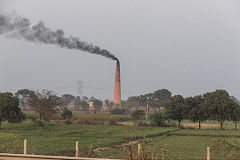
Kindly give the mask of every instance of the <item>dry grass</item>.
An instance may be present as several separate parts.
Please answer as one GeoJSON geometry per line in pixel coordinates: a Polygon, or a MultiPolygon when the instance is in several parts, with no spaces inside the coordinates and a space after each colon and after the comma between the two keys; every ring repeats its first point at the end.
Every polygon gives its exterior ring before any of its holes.
{"type": "MultiPolygon", "coordinates": [[[[199,129],[198,128],[198,123],[184,123],[182,124],[183,128],[199,129]]],[[[220,126],[218,125],[220,124],[206,124],[202,123],[201,125],[201,129],[215,128],[220,126]]]]}

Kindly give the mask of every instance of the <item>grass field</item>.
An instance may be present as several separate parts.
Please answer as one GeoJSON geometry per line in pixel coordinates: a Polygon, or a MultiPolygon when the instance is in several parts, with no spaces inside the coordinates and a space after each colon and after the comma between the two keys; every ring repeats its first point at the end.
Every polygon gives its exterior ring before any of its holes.
{"type": "MultiPolygon", "coordinates": [[[[20,124],[11,124],[4,122],[0,131],[0,152],[6,152],[23,153],[23,140],[28,139],[28,154],[58,155],[74,156],[75,142],[79,140],[80,152],[80,156],[116,158],[127,158],[127,151],[124,151],[120,145],[126,142],[144,138],[145,136],[147,144],[142,145],[143,149],[147,149],[151,148],[156,155],[161,155],[164,150],[169,158],[174,159],[178,158],[181,159],[206,159],[206,148],[214,146],[217,139],[221,137],[236,141],[240,141],[240,132],[233,130],[234,126],[232,122],[226,122],[224,126],[226,130],[219,130],[219,127],[216,127],[199,130],[193,129],[165,128],[153,127],[142,127],[118,125],[117,126],[101,125],[87,125],[73,124],[69,125],[54,121],[47,123],[42,127],[38,128],[34,126],[33,122],[29,121],[26,121],[20,124]],[[107,146],[107,148],[94,153],[92,149],[103,148],[107,146]]],[[[76,117],[82,117],[98,119],[121,118],[121,116],[114,116],[107,114],[88,114],[78,113],[73,116],[76,117]]],[[[214,159],[220,159],[221,155],[211,150],[211,157],[214,159]]],[[[218,124],[214,121],[208,121],[204,124],[218,124]]],[[[184,121],[185,125],[191,123],[190,121],[184,121]]],[[[136,151],[136,145],[134,145],[135,149],[136,151]]]]}
{"type": "MultiPolygon", "coordinates": [[[[46,124],[44,127],[38,128],[33,127],[32,121],[27,121],[20,124],[15,124],[3,123],[2,128],[0,134],[0,152],[4,152],[4,145],[8,146],[18,138],[22,146],[23,139],[28,139],[29,145],[29,153],[39,154],[56,155],[74,155],[75,142],[79,140],[80,148],[85,149],[101,147],[112,146],[123,143],[129,139],[134,139],[146,137],[158,136],[165,134],[169,131],[173,131],[177,129],[173,128],[155,128],[120,126],[94,125],[80,125],[76,124],[68,125],[61,123],[51,122],[46,124]]],[[[17,153],[23,153],[22,148],[17,153]]]]}

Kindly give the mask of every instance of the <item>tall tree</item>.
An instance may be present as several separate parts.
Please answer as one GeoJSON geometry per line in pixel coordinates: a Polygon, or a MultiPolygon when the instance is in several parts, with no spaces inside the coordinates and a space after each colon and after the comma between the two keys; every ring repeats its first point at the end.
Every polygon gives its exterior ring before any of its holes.
{"type": "Polygon", "coordinates": [[[126,104],[127,104],[127,107],[131,108],[132,107],[136,107],[141,106],[141,104],[140,97],[138,96],[130,96],[132,97],[128,97],[126,104]]]}
{"type": "Polygon", "coordinates": [[[199,96],[191,97],[189,97],[185,98],[185,112],[184,110],[185,117],[194,122],[198,122],[198,128],[201,129],[201,122],[205,121],[208,117],[206,109],[203,106],[203,98],[200,94],[199,96]]]}
{"type": "Polygon", "coordinates": [[[78,95],[75,99],[74,104],[76,106],[81,106],[84,111],[87,111],[89,106],[88,101],[88,99],[86,98],[82,98],[79,96],[78,95]]]}
{"type": "Polygon", "coordinates": [[[27,89],[20,89],[22,90],[18,90],[15,94],[19,99],[20,105],[22,108],[22,110],[26,110],[26,105],[28,104],[28,100],[30,96],[30,94],[34,91],[27,89]]]}
{"type": "Polygon", "coordinates": [[[180,129],[181,125],[181,122],[184,118],[184,111],[185,105],[183,96],[179,95],[174,95],[176,96],[171,97],[169,101],[167,102],[165,106],[167,113],[171,119],[179,121],[178,122],[178,126],[180,129]]]}
{"type": "Polygon", "coordinates": [[[229,107],[232,101],[227,91],[223,90],[215,90],[217,91],[205,93],[203,96],[204,98],[204,102],[203,104],[207,109],[210,114],[210,118],[219,122],[220,124],[220,128],[223,129],[223,125],[226,120],[228,120],[229,116],[230,115],[232,111],[231,112],[231,107],[229,107]]]}
{"type": "Polygon", "coordinates": [[[235,130],[237,130],[237,124],[239,123],[240,119],[240,106],[236,101],[232,100],[229,104],[229,106],[231,109],[228,120],[233,121],[235,125],[235,130]]]}
{"type": "Polygon", "coordinates": [[[33,109],[35,112],[39,114],[39,121],[43,120],[48,121],[49,121],[52,116],[57,112],[56,106],[58,105],[58,99],[56,95],[56,94],[49,90],[41,90],[43,91],[34,92],[30,95],[29,104],[33,109]]]}
{"type": "Polygon", "coordinates": [[[25,115],[24,115],[19,107],[19,99],[16,97],[11,93],[0,93],[0,128],[3,121],[7,121],[11,123],[21,122],[21,121],[25,119],[25,115]]]}
{"type": "Polygon", "coordinates": [[[63,96],[62,94],[61,100],[62,98],[62,103],[61,104],[65,107],[67,107],[70,103],[74,102],[75,98],[76,97],[70,94],[64,94],[63,96]]]}
{"type": "Polygon", "coordinates": [[[152,99],[153,106],[155,106],[159,108],[164,106],[165,104],[166,103],[167,103],[170,98],[171,98],[172,94],[169,90],[165,89],[161,89],[161,90],[156,91],[151,95],[153,96],[152,99]]]}
{"type": "Polygon", "coordinates": [[[152,106],[153,107],[163,107],[165,103],[169,100],[172,94],[171,92],[166,89],[160,89],[162,90],[158,90],[152,93],[150,93],[143,95],[137,96],[133,96],[128,98],[127,103],[128,107],[132,107],[145,106],[148,104],[152,106]]]}

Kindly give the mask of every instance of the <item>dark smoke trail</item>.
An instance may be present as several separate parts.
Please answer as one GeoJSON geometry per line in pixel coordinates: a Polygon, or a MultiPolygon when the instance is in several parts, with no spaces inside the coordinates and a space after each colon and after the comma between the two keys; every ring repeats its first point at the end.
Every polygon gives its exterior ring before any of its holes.
{"type": "Polygon", "coordinates": [[[10,31],[14,31],[15,32],[10,35],[7,36],[10,38],[24,39],[33,42],[37,42],[47,44],[52,44],[56,45],[60,47],[71,49],[76,49],[84,51],[93,54],[101,55],[107,58],[118,61],[118,58],[112,54],[108,51],[92,44],[90,44],[84,41],[82,41],[77,37],[65,37],[64,35],[64,31],[59,29],[55,31],[50,30],[52,29],[47,28],[43,22],[39,22],[38,24],[30,26],[30,23],[28,19],[24,18],[19,18],[15,20],[11,17],[6,16],[4,15],[0,15],[0,34],[5,33],[10,31]]]}
{"type": "Polygon", "coordinates": [[[10,32],[24,28],[30,25],[30,23],[28,19],[19,17],[19,16],[12,14],[10,15],[6,15],[0,14],[0,35],[5,33],[10,32]]]}

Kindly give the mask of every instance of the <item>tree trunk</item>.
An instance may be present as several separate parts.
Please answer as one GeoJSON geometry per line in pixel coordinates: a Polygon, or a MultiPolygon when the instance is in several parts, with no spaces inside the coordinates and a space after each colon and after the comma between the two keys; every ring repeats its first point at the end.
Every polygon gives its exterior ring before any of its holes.
{"type": "Polygon", "coordinates": [[[222,131],[223,127],[223,122],[220,122],[220,128],[222,131]]]}
{"type": "Polygon", "coordinates": [[[199,124],[198,129],[201,129],[201,121],[199,121],[199,124]]]}
{"type": "Polygon", "coordinates": [[[178,120],[178,128],[181,128],[181,124],[180,126],[181,120],[178,120]]]}
{"type": "Polygon", "coordinates": [[[39,121],[43,120],[42,119],[42,115],[40,113],[39,117],[39,121]]]}

